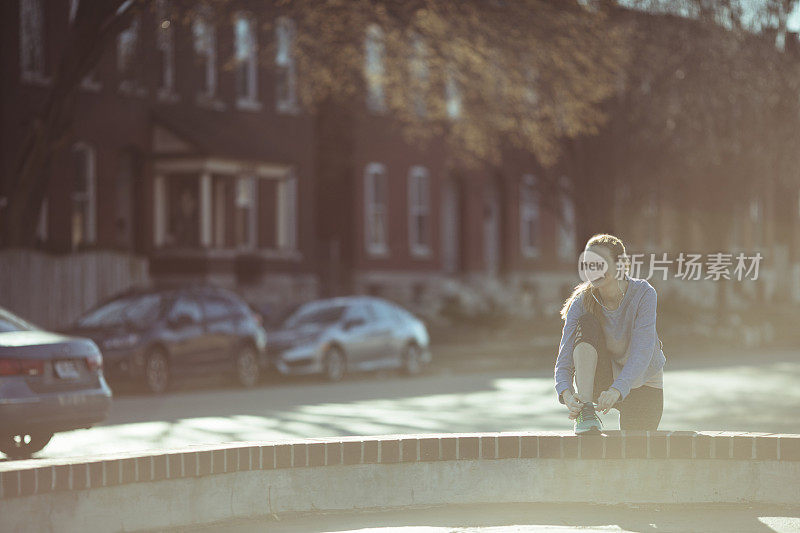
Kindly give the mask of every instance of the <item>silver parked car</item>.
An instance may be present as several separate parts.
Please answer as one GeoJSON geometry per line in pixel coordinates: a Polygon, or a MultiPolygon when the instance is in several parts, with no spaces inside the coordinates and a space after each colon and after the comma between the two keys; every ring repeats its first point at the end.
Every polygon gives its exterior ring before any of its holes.
{"type": "Polygon", "coordinates": [[[105,420],[110,409],[112,394],[104,379],[102,354],[94,342],[86,338],[70,337],[42,330],[0,307],[0,450],[12,459],[26,458],[44,448],[55,433],[91,427],[105,420]]]}
{"type": "Polygon", "coordinates": [[[347,371],[364,371],[393,368],[400,368],[410,375],[419,373],[431,360],[428,332],[423,322],[406,310],[386,300],[364,296],[355,296],[318,300],[302,305],[284,321],[279,330],[272,332],[267,340],[270,364],[282,374],[322,374],[332,381],[340,381],[347,371]]]}

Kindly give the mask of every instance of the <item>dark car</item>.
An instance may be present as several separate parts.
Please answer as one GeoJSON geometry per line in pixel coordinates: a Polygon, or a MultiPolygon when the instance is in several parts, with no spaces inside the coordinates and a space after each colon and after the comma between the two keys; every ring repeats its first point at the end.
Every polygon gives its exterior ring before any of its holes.
{"type": "Polygon", "coordinates": [[[70,337],[41,330],[0,307],[0,450],[10,458],[24,458],[44,448],[55,433],[90,427],[104,420],[110,409],[112,394],[104,379],[102,355],[96,344],[89,339],[70,337]]]}
{"type": "Polygon", "coordinates": [[[150,391],[156,393],[164,392],[172,380],[180,376],[225,372],[234,373],[242,386],[251,387],[257,384],[262,368],[266,367],[266,332],[261,325],[260,320],[243,300],[230,291],[210,286],[190,286],[175,288],[155,288],[124,293],[90,311],[76,321],[70,333],[91,338],[103,349],[107,377],[112,383],[116,380],[139,380],[150,391]]]}
{"type": "Polygon", "coordinates": [[[271,363],[280,374],[322,374],[332,381],[341,380],[346,371],[390,369],[401,369],[409,375],[418,374],[431,359],[429,334],[424,323],[406,310],[389,301],[374,297],[352,296],[317,300],[303,305],[287,318],[279,329],[270,334],[269,351],[271,363]]]}

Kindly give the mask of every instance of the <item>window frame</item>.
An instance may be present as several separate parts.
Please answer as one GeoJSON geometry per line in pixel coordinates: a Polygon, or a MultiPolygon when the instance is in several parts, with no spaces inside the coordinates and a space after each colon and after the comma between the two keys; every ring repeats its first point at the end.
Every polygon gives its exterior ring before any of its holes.
{"type": "Polygon", "coordinates": [[[431,255],[431,240],[432,236],[431,225],[431,182],[429,169],[421,165],[415,165],[409,169],[407,181],[408,227],[409,233],[409,248],[412,256],[419,257],[427,257],[431,255]],[[417,220],[423,216],[426,220],[425,227],[427,228],[426,235],[419,234],[417,220]]]}
{"type": "Polygon", "coordinates": [[[275,80],[275,103],[277,112],[285,114],[296,114],[298,110],[296,64],[294,54],[294,46],[296,31],[296,23],[290,18],[283,16],[276,19],[275,34],[276,47],[274,62],[276,75],[275,80]],[[286,83],[285,92],[281,87],[281,83],[286,83]],[[279,75],[285,71],[284,76],[279,75]]]}
{"type": "Polygon", "coordinates": [[[279,181],[277,193],[276,226],[276,247],[281,250],[296,250],[298,241],[298,192],[299,182],[295,171],[290,171],[284,178],[279,181]]]}
{"type": "Polygon", "coordinates": [[[50,81],[46,74],[47,58],[45,43],[45,2],[41,0],[20,0],[18,4],[19,12],[19,59],[20,79],[25,83],[44,84],[50,81]]]}
{"type": "Polygon", "coordinates": [[[428,63],[428,48],[424,40],[421,35],[415,33],[411,37],[411,57],[409,63],[411,82],[412,99],[414,111],[418,117],[426,117],[428,113],[427,97],[427,93],[430,89],[430,69],[428,63]]]}
{"type": "Polygon", "coordinates": [[[234,17],[234,52],[235,64],[234,75],[236,79],[235,87],[237,108],[245,110],[258,110],[262,107],[259,101],[258,82],[259,71],[258,66],[258,25],[253,14],[243,11],[238,11],[234,17]],[[246,25],[250,42],[245,44],[240,43],[241,36],[238,27],[241,22],[246,25]],[[240,94],[240,78],[243,67],[247,73],[247,81],[246,94],[240,94]],[[248,46],[247,54],[244,59],[239,56],[239,46],[248,46]]]}
{"type": "Polygon", "coordinates": [[[372,24],[367,27],[364,44],[364,75],[366,86],[366,104],[369,111],[376,114],[385,113],[387,109],[385,91],[385,60],[386,52],[384,31],[378,24],[372,24]]]}
{"type": "Polygon", "coordinates": [[[258,211],[257,182],[254,176],[247,174],[236,177],[234,201],[234,232],[236,241],[234,245],[237,249],[242,250],[251,251],[257,248],[258,240],[257,215],[258,211]],[[236,233],[237,220],[239,213],[239,209],[247,209],[246,222],[247,228],[247,237],[246,242],[240,241],[239,237],[236,233]],[[243,192],[248,197],[242,202],[243,192]]]}
{"type": "MultiPolygon", "coordinates": [[[[557,247],[557,255],[563,262],[569,262],[574,261],[577,244],[575,201],[567,194],[563,192],[559,192],[559,206],[564,216],[570,218],[569,223],[571,227],[564,226],[566,225],[560,220],[556,227],[557,247]],[[567,244],[571,245],[568,248],[567,244]]],[[[562,176],[558,179],[562,189],[568,187],[569,180],[566,176],[562,176]]]]}
{"type": "Polygon", "coordinates": [[[458,74],[454,67],[450,66],[447,70],[445,84],[445,99],[446,113],[448,118],[453,121],[457,120],[462,116],[463,108],[463,93],[461,85],[458,79],[458,74]]]}
{"type": "Polygon", "coordinates": [[[130,96],[143,97],[147,94],[146,88],[142,85],[141,56],[142,19],[140,13],[134,14],[128,27],[123,30],[117,35],[116,58],[116,70],[120,80],[119,85],[119,91],[123,94],[130,96]],[[130,44],[127,48],[129,54],[128,65],[123,65],[123,54],[126,49],[125,42],[126,38],[130,38],[130,44]]]}
{"type": "Polygon", "coordinates": [[[171,8],[172,4],[171,0],[157,0],[156,7],[156,52],[162,56],[162,69],[160,73],[157,94],[159,100],[166,102],[175,102],[179,100],[175,85],[175,42],[171,8]]]}
{"type": "Polygon", "coordinates": [[[213,21],[211,9],[207,3],[203,3],[198,9],[194,16],[191,29],[192,35],[192,46],[195,57],[204,59],[204,83],[201,91],[196,94],[195,101],[201,105],[213,105],[217,101],[219,85],[217,66],[217,44],[216,25],[213,21]]]}
{"type": "Polygon", "coordinates": [[[364,202],[365,222],[364,227],[365,247],[369,256],[389,256],[389,229],[388,224],[389,220],[388,197],[388,177],[385,165],[373,161],[365,167],[364,176],[364,202]],[[372,227],[371,222],[376,215],[381,217],[384,230],[382,242],[372,241],[372,227]],[[379,176],[384,182],[382,203],[374,202],[375,196],[375,176],[379,176]]]}
{"type": "Polygon", "coordinates": [[[519,202],[520,216],[520,248],[524,257],[534,259],[540,257],[541,251],[539,243],[541,234],[540,225],[540,204],[538,192],[536,189],[536,177],[532,174],[525,174],[520,183],[520,197],[519,202]],[[532,221],[536,230],[536,235],[530,235],[531,225],[532,221]]]}
{"type": "Polygon", "coordinates": [[[71,218],[74,214],[76,201],[85,202],[84,223],[83,231],[85,232],[84,238],[78,243],[75,238],[73,222],[70,222],[70,233],[71,249],[76,250],[84,246],[96,244],[97,225],[96,220],[96,189],[97,185],[96,174],[96,151],[92,145],[86,142],[80,141],[73,144],[71,151],[74,157],[80,151],[86,159],[84,163],[87,175],[83,178],[87,189],[81,193],[74,191],[74,180],[77,176],[73,176],[73,186],[70,191],[71,218]],[[86,198],[75,198],[79,195],[85,195],[86,198]]]}

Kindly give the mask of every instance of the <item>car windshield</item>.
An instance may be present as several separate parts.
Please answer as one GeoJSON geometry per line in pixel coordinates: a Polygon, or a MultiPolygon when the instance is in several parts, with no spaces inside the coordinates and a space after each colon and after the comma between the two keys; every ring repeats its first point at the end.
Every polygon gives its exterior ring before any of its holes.
{"type": "Polygon", "coordinates": [[[80,327],[88,328],[105,327],[123,325],[132,325],[138,327],[143,327],[149,325],[158,318],[161,308],[161,296],[156,294],[150,294],[119,298],[112,301],[90,312],[77,322],[80,327]]]}
{"type": "Polygon", "coordinates": [[[37,327],[3,309],[0,309],[0,333],[20,331],[29,331],[38,329],[37,327]]]}
{"type": "Polygon", "coordinates": [[[311,324],[322,325],[330,325],[339,321],[342,317],[346,309],[345,305],[334,305],[321,307],[317,306],[309,307],[303,307],[289,317],[284,323],[284,327],[289,328],[296,328],[311,324]]]}

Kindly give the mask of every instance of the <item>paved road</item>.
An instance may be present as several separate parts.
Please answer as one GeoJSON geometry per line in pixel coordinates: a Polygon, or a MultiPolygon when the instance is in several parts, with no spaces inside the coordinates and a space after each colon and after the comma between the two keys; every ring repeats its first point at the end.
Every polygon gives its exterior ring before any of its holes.
{"type": "MultiPolygon", "coordinates": [[[[117,395],[107,423],[92,429],[57,434],[40,457],[60,457],[178,447],[191,444],[304,437],[413,433],[571,429],[565,408],[556,401],[551,370],[526,369],[517,371],[443,372],[409,379],[392,373],[349,377],[335,385],[308,378],[269,383],[254,390],[242,390],[229,385],[198,384],[158,397],[130,393],[117,395]]],[[[685,430],[731,430],[797,433],[797,414],[800,410],[800,351],[774,350],[760,352],[754,359],[751,353],[737,352],[707,356],[685,354],[678,360],[671,361],[665,374],[665,409],[660,429],[685,430]]],[[[619,428],[618,413],[614,411],[602,417],[607,429],[619,428]]]]}
{"type": "Polygon", "coordinates": [[[270,531],[270,533],[344,532],[373,533],[393,532],[406,533],[471,533],[484,532],[499,533],[546,532],[551,533],[590,532],[644,532],[761,533],[774,532],[787,533],[800,531],[800,507],[752,506],[742,504],[730,505],[682,505],[602,506],[586,504],[516,504],[459,505],[390,511],[351,513],[316,513],[312,515],[283,518],[279,521],[270,518],[237,521],[200,528],[180,529],[175,531],[209,531],[231,533],[242,533],[270,531]]]}

